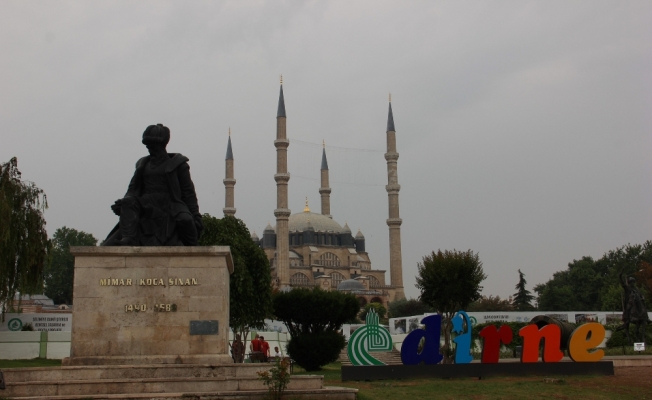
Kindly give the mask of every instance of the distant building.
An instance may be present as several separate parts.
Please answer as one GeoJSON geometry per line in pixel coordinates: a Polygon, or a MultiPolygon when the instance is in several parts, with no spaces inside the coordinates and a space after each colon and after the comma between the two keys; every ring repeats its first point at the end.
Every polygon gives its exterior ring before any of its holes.
{"type": "MultiPolygon", "coordinates": [[[[286,134],[286,119],[283,89],[281,84],[277,116],[277,136],[274,144],[277,149],[277,173],[273,176],[277,183],[277,207],[274,213],[276,220],[276,226],[267,225],[260,239],[254,231],[252,238],[265,252],[270,261],[274,280],[278,287],[309,287],[318,286],[326,290],[337,290],[354,294],[362,306],[374,301],[387,306],[389,302],[405,297],[402,282],[402,266],[400,232],[401,221],[398,210],[398,192],[400,188],[397,179],[396,165],[397,157],[393,117],[390,102],[388,115],[387,144],[388,151],[385,155],[388,165],[388,176],[389,218],[387,222],[390,229],[390,284],[385,283],[385,270],[374,270],[369,256],[365,249],[365,237],[359,229],[354,237],[346,221],[343,227],[330,216],[330,200],[329,171],[325,147],[322,153],[321,168],[321,213],[311,212],[307,200],[303,212],[292,214],[288,207],[288,183],[291,177],[287,170],[287,150],[290,144],[286,134]]],[[[236,210],[234,206],[234,160],[230,136],[227,147],[225,185],[226,189],[224,215],[234,215],[236,210]]]]}
{"type": "MultiPolygon", "coordinates": [[[[25,314],[42,313],[70,313],[72,306],[64,305],[55,305],[53,300],[44,295],[39,294],[35,295],[25,295],[15,294],[13,306],[14,310],[25,314]]],[[[11,310],[5,310],[8,312],[11,310]]]]}

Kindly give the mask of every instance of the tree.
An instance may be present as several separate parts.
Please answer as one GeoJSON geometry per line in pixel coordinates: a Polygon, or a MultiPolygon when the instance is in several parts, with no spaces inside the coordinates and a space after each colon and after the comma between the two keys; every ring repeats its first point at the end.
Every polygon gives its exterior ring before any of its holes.
{"type": "Polygon", "coordinates": [[[560,276],[566,276],[565,270],[553,274],[554,279],[544,284],[535,285],[534,289],[538,296],[538,310],[545,311],[564,311],[579,310],[583,308],[577,306],[578,303],[575,297],[572,286],[569,284],[559,284],[560,282],[564,282],[568,278],[559,278],[560,276]],[[555,282],[555,278],[559,279],[555,282]]]}
{"type": "MultiPolygon", "coordinates": [[[[231,216],[226,216],[220,220],[205,213],[202,218],[204,229],[199,241],[199,245],[206,246],[215,245],[230,246],[234,264],[234,271],[230,277],[230,319],[229,324],[234,333],[234,338],[240,337],[244,342],[244,347],[246,350],[246,341],[250,329],[264,329],[264,319],[270,316],[272,311],[271,288],[271,274],[269,261],[261,248],[252,241],[249,231],[243,221],[231,216]]],[[[234,362],[243,362],[243,355],[234,358],[234,362]]]]}
{"type": "Polygon", "coordinates": [[[626,245],[606,253],[598,261],[586,256],[571,262],[566,270],[555,272],[549,281],[535,286],[534,290],[538,295],[538,308],[543,311],[600,310],[607,311],[622,310],[621,292],[618,275],[622,269],[628,276],[634,274],[638,271],[639,284],[645,287],[645,283],[642,277],[640,269],[645,269],[645,263],[652,263],[652,241],[647,241],[641,245],[626,245]]]}
{"type": "Polygon", "coordinates": [[[490,295],[488,296],[483,296],[478,300],[470,303],[466,310],[466,311],[471,312],[498,311],[513,311],[514,309],[512,303],[507,299],[501,299],[500,296],[494,296],[490,295]]]}
{"type": "Polygon", "coordinates": [[[325,291],[317,287],[311,289],[295,288],[287,292],[278,292],[273,296],[274,312],[277,319],[285,323],[291,336],[288,346],[288,353],[293,360],[307,371],[317,371],[324,365],[336,361],[345,344],[345,339],[339,332],[343,324],[356,316],[359,311],[359,304],[355,296],[337,291],[325,291]]]}
{"type": "Polygon", "coordinates": [[[70,252],[70,246],[97,246],[97,239],[91,234],[64,226],[56,230],[52,238],[51,259],[51,263],[45,268],[44,273],[45,288],[44,294],[53,300],[55,304],[72,304],[73,300],[74,256],[70,252]]]}
{"type": "Polygon", "coordinates": [[[514,309],[518,311],[528,311],[535,310],[531,303],[535,296],[532,295],[531,292],[526,289],[527,282],[524,277],[524,274],[518,268],[519,280],[515,287],[517,291],[513,296],[512,304],[514,309]]]}
{"type": "Polygon", "coordinates": [[[415,286],[421,290],[420,299],[426,304],[434,308],[442,316],[444,324],[443,330],[444,336],[444,363],[452,363],[450,343],[451,319],[458,310],[466,309],[470,303],[479,299],[482,288],[480,284],[486,277],[483,271],[482,264],[478,255],[469,250],[464,252],[455,250],[451,251],[447,250],[443,252],[440,250],[423,257],[423,261],[418,264],[418,273],[415,286]]]}
{"type": "Polygon", "coordinates": [[[380,320],[384,320],[387,313],[387,309],[380,303],[370,303],[366,305],[365,304],[363,311],[360,313],[359,318],[360,320],[365,321],[366,319],[366,315],[368,314],[369,310],[374,309],[378,315],[380,320]]]}
{"type": "Polygon", "coordinates": [[[45,193],[32,182],[21,181],[21,174],[17,166],[17,160],[14,156],[8,163],[0,164],[0,303],[12,307],[16,292],[23,294],[39,294],[43,287],[43,270],[48,258],[48,240],[43,212],[47,207],[47,199],[45,193]]]}
{"type": "Polygon", "coordinates": [[[426,313],[433,312],[432,308],[421,301],[417,299],[400,299],[389,303],[388,308],[389,318],[395,318],[419,315],[422,315],[426,313]]]}

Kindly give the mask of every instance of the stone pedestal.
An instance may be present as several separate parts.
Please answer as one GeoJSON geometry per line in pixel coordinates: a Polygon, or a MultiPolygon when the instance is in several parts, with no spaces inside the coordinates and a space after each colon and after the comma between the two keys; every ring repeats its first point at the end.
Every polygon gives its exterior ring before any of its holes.
{"type": "Polygon", "coordinates": [[[74,298],[72,329],[71,357],[64,360],[64,365],[139,364],[209,364],[232,363],[228,346],[229,314],[229,276],[233,271],[233,263],[229,247],[72,247],[71,252],[75,257],[74,298]]]}

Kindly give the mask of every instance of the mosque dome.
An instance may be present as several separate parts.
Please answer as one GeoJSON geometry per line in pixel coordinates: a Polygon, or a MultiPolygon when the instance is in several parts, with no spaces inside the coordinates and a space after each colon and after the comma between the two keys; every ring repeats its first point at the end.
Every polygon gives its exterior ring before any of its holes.
{"type": "Polygon", "coordinates": [[[359,281],[354,279],[343,280],[337,287],[338,292],[339,291],[346,290],[351,291],[362,290],[366,290],[364,285],[359,281]]]}
{"type": "Polygon", "coordinates": [[[303,212],[294,214],[289,217],[288,225],[289,231],[295,231],[302,232],[311,228],[316,232],[318,231],[327,232],[331,231],[335,233],[342,233],[343,229],[336,221],[324,215],[310,212],[308,210],[303,212]]]}

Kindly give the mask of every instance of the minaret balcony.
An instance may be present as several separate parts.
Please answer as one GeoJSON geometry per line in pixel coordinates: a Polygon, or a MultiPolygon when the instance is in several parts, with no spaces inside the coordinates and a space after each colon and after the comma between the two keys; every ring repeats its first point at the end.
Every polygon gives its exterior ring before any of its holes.
{"type": "Polygon", "coordinates": [[[393,226],[397,226],[400,227],[402,223],[402,219],[400,218],[390,218],[386,220],[387,225],[391,227],[393,226]]]}
{"type": "Polygon", "coordinates": [[[289,172],[287,173],[278,173],[274,175],[274,178],[276,182],[283,182],[287,183],[290,179],[290,174],[289,172]]]}
{"type": "Polygon", "coordinates": [[[289,139],[276,139],[275,141],[274,139],[274,144],[277,149],[280,148],[288,149],[290,143],[289,139]]]}
{"type": "Polygon", "coordinates": [[[386,185],[386,191],[390,194],[398,194],[398,193],[400,190],[401,186],[398,184],[389,184],[391,185],[386,185]]]}
{"type": "Polygon", "coordinates": [[[387,161],[394,161],[398,160],[399,156],[399,153],[397,152],[386,152],[384,156],[387,161]]]}
{"type": "Polygon", "coordinates": [[[322,187],[320,188],[319,189],[319,193],[322,194],[330,194],[332,191],[330,187],[322,187]]]}
{"type": "Polygon", "coordinates": [[[291,214],[291,213],[290,209],[284,208],[278,208],[274,210],[274,214],[277,218],[278,219],[289,219],[289,217],[291,214]]]}
{"type": "Polygon", "coordinates": [[[236,179],[232,178],[227,178],[222,180],[225,185],[235,185],[236,183],[236,179]]]}

